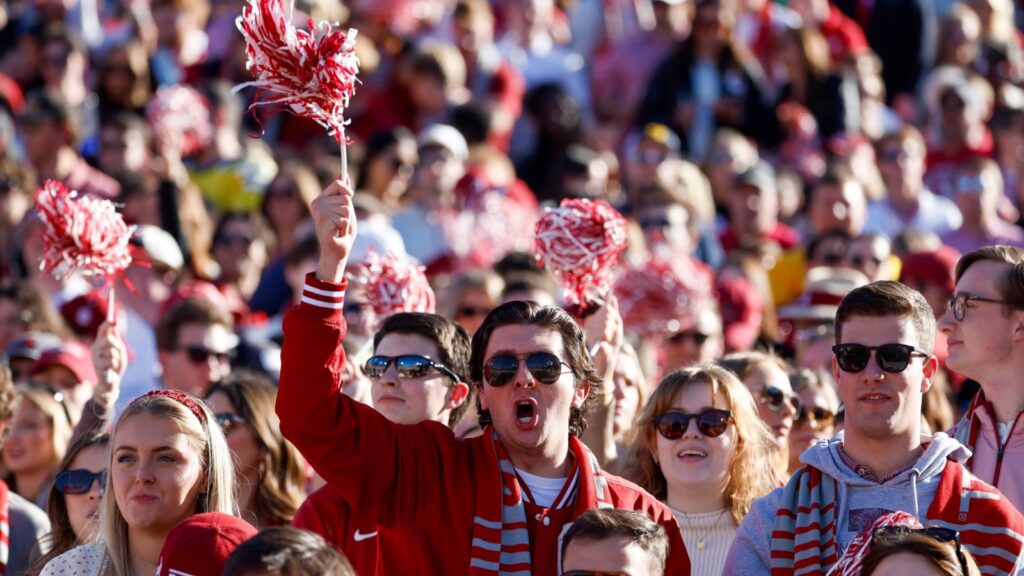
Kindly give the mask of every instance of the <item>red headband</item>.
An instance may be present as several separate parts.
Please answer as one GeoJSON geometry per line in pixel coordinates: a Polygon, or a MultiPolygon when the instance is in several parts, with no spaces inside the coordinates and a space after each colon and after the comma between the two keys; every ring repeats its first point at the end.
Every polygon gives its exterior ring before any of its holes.
{"type": "Polygon", "coordinates": [[[204,426],[207,422],[206,413],[196,400],[185,393],[177,390],[163,389],[152,391],[140,397],[140,399],[155,396],[168,398],[176,401],[180,403],[190,410],[199,420],[204,426]]]}

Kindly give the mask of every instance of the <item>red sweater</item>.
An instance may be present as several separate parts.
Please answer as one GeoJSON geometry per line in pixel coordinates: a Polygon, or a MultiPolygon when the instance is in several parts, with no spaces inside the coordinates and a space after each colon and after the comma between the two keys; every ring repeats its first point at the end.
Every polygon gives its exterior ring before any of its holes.
{"type": "MultiPolygon", "coordinates": [[[[346,286],[320,282],[308,275],[301,303],[285,317],[281,376],[277,404],[283,434],[296,446],[341,499],[349,503],[354,514],[341,509],[335,510],[334,542],[341,540],[343,550],[363,566],[376,562],[376,574],[467,574],[472,556],[471,544],[477,503],[492,494],[496,506],[500,507],[502,485],[482,480],[501,476],[479,472],[480,467],[495,460],[487,435],[464,440],[456,439],[451,430],[435,421],[403,426],[391,422],[374,410],[339,393],[344,353],[341,345],[346,329],[341,309],[346,286]],[[362,538],[376,527],[379,536],[354,542],[357,529],[362,538]],[[376,542],[378,551],[361,551],[355,547],[376,542]]],[[[679,529],[669,509],[639,487],[620,478],[606,474],[608,498],[614,507],[643,511],[667,529],[671,548],[665,574],[689,575],[689,562],[679,529]]],[[[569,497],[563,506],[541,511],[548,524],[534,526],[535,508],[528,504],[532,575],[557,575],[561,534],[581,511],[569,497]]],[[[315,515],[330,522],[331,512],[322,511],[315,515]]]]}

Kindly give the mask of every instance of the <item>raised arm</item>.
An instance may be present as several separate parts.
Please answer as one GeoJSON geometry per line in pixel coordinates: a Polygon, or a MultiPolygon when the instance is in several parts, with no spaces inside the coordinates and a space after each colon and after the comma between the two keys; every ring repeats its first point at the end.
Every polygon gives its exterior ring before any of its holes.
{"type": "Polygon", "coordinates": [[[90,432],[107,432],[114,418],[115,406],[119,395],[120,385],[126,371],[128,359],[127,349],[115,323],[104,322],[99,328],[91,349],[92,358],[97,377],[97,385],[94,390],[93,396],[84,406],[81,418],[75,428],[70,444],[74,443],[80,436],[90,432]]]}
{"type": "MultiPolygon", "coordinates": [[[[301,303],[285,317],[281,375],[276,408],[281,422],[281,430],[339,495],[366,517],[382,525],[394,525],[439,511],[426,509],[442,500],[423,497],[423,478],[442,478],[444,447],[451,451],[451,432],[439,425],[401,426],[390,422],[373,409],[349,398],[340,392],[345,359],[342,343],[346,329],[342,311],[346,286],[343,274],[356,229],[350,189],[336,181],[311,206],[321,251],[317,272],[307,276],[301,303]]],[[[433,484],[430,488],[436,493],[441,487],[433,484]]]]}

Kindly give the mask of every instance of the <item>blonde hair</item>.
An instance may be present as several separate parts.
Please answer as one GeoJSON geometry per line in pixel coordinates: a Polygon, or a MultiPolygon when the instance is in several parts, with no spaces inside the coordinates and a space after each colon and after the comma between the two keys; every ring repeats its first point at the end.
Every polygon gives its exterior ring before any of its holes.
{"type": "Polygon", "coordinates": [[[54,457],[48,473],[51,478],[55,475],[66,452],[72,436],[73,429],[76,423],[69,409],[62,399],[47,389],[36,386],[19,386],[17,390],[17,395],[12,412],[16,413],[23,402],[28,401],[44,414],[51,426],[54,457]]]}
{"type": "Polygon", "coordinates": [[[755,500],[765,495],[777,486],[772,465],[775,442],[769,430],[759,417],[755,402],[748,389],[732,372],[713,364],[700,364],[674,371],[664,378],[639,413],[631,437],[626,475],[661,501],[667,498],[667,481],[659,465],[654,459],[657,448],[657,434],[654,423],[654,418],[668,411],[684,389],[690,386],[710,385],[713,406],[731,410],[737,438],[736,450],[730,463],[724,492],[727,506],[736,525],[740,524],[755,500]],[[720,399],[724,399],[724,405],[719,405],[720,399]]]}
{"type": "MultiPolygon", "coordinates": [[[[164,396],[144,395],[132,401],[119,418],[111,435],[111,448],[107,466],[112,466],[114,444],[119,428],[131,417],[144,414],[166,419],[174,424],[187,437],[199,456],[203,476],[200,481],[205,484],[197,495],[194,513],[217,512],[238,516],[235,493],[234,476],[231,454],[222,431],[215,421],[213,414],[203,401],[188,395],[205,417],[203,422],[181,401],[164,396]]],[[[117,576],[129,576],[131,572],[131,560],[129,556],[128,525],[117,504],[113,489],[113,474],[109,474],[103,496],[100,535],[106,546],[105,573],[117,576]]]]}

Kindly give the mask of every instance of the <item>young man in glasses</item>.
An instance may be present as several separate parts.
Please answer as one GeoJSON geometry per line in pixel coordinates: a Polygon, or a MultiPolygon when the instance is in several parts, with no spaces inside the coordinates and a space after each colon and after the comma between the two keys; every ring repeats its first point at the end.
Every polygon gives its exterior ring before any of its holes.
{"type": "Polygon", "coordinates": [[[1020,555],[1024,534],[1024,520],[1006,497],[974,476],[963,465],[970,453],[957,441],[940,432],[930,437],[921,433],[921,402],[939,365],[932,351],[936,327],[931,309],[921,294],[897,282],[880,281],[855,289],[844,298],[837,311],[833,369],[845,410],[845,432],[806,451],[801,459],[805,466],[794,474],[786,486],[757,501],[739,529],[728,557],[725,574],[792,573],[798,569],[806,573],[827,573],[853,539],[884,514],[900,511],[915,515],[922,523],[959,530],[964,545],[978,556],[981,567],[989,573],[1015,574],[1024,568],[1020,555]]]}
{"type": "Polygon", "coordinates": [[[597,574],[626,574],[630,576],[661,576],[665,573],[665,563],[668,550],[668,538],[664,529],[641,512],[610,509],[594,509],[582,514],[566,533],[562,541],[562,576],[591,576],[597,574]]]}
{"type": "MultiPolygon", "coordinates": [[[[431,421],[454,429],[472,402],[471,390],[467,384],[470,342],[468,333],[453,321],[438,315],[422,313],[399,313],[386,318],[374,337],[374,353],[360,369],[371,379],[372,406],[391,422],[405,426],[431,421]]],[[[422,560],[423,551],[440,544],[421,531],[395,531],[365,517],[329,484],[310,495],[297,512],[291,525],[319,534],[344,553],[359,574],[411,574],[430,569],[422,560]]],[[[436,534],[434,538],[448,538],[443,534],[436,534]]]]}
{"type": "Polygon", "coordinates": [[[949,368],[977,381],[982,386],[967,412],[950,433],[974,453],[967,465],[977,476],[999,488],[1018,507],[1024,506],[1024,423],[1019,422],[1024,411],[1024,388],[1019,384],[1024,364],[1024,249],[1005,246],[989,246],[966,254],[960,258],[955,270],[956,286],[945,312],[939,321],[939,327],[947,339],[949,368]]]}
{"type": "Polygon", "coordinates": [[[356,230],[350,188],[337,181],[311,204],[322,252],[316,273],[308,275],[302,303],[285,318],[281,384],[277,404],[283,433],[298,447],[332,487],[364,517],[396,533],[395,553],[419,558],[416,573],[494,575],[506,573],[558,574],[559,539],[574,519],[591,508],[610,507],[641,510],[667,528],[671,542],[668,573],[689,575],[689,563],[678,527],[668,509],[638,487],[601,471],[595,458],[577,438],[586,426],[585,413],[590,386],[601,384],[576,322],[561,309],[523,302],[509,302],[492,311],[474,336],[469,369],[476,390],[483,436],[457,440],[449,428],[431,421],[404,427],[342,395],[339,389],[345,327],[341,314],[345,293],[344,269],[356,230]],[[430,546],[416,546],[424,538],[430,546]]]}

